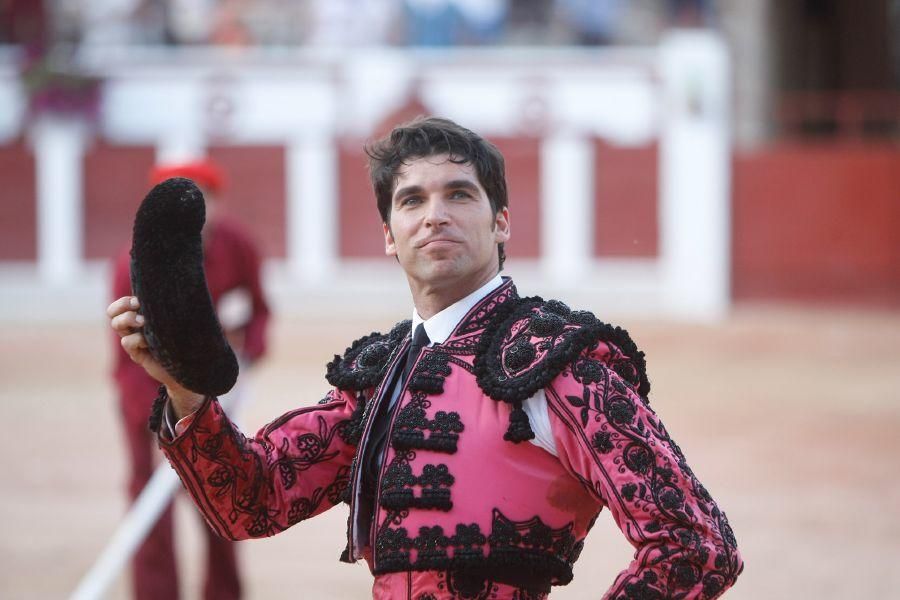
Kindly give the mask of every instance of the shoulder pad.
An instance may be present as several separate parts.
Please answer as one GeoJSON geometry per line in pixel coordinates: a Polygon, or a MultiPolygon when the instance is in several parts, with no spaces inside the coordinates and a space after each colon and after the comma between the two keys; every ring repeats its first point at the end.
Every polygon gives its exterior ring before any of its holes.
{"type": "Polygon", "coordinates": [[[393,353],[410,331],[412,321],[406,320],[399,323],[387,334],[375,332],[356,340],[345,352],[343,356],[335,355],[334,359],[327,365],[326,378],[329,383],[338,388],[348,390],[361,390],[373,387],[380,381],[393,353]]]}
{"type": "Polygon", "coordinates": [[[645,399],[650,390],[644,356],[624,329],[607,324],[597,319],[591,312],[571,310],[566,304],[556,300],[545,301],[538,297],[520,299],[507,309],[486,329],[479,343],[474,365],[479,387],[492,398],[508,402],[524,401],[546,386],[565,369],[574,363],[581,353],[587,350],[631,385],[645,399]]]}

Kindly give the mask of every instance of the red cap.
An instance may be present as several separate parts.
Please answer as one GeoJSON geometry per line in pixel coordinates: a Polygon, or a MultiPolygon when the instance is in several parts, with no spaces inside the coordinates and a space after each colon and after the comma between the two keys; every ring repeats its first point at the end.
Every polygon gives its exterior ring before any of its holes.
{"type": "Polygon", "coordinates": [[[217,164],[208,159],[179,163],[168,163],[157,165],[152,169],[149,177],[151,185],[156,185],[170,178],[177,177],[182,177],[193,180],[197,185],[213,192],[220,192],[225,186],[225,177],[223,172],[217,164]]]}

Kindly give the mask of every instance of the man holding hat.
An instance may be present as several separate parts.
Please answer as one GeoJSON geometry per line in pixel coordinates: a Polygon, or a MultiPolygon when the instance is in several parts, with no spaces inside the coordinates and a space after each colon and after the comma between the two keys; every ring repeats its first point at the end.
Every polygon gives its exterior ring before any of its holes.
{"type": "MultiPolygon", "coordinates": [[[[228,340],[244,366],[252,364],[263,355],[266,347],[266,327],[269,311],[260,283],[260,257],[256,246],[246,229],[219,206],[217,196],[226,189],[226,180],[220,167],[209,159],[188,162],[159,164],[150,172],[149,183],[154,185],[172,177],[192,179],[203,192],[206,205],[206,222],[202,233],[205,272],[211,297],[228,340]]],[[[129,453],[129,497],[134,500],[151,477],[156,460],[155,437],[147,428],[147,418],[159,384],[138,365],[131,361],[116,337],[113,371],[129,453]]],[[[173,599],[179,596],[173,533],[173,513],[170,505],[149,534],[133,559],[133,594],[137,600],[173,599]]],[[[220,600],[240,597],[241,588],[234,543],[220,537],[204,526],[208,549],[203,598],[220,600]]],[[[129,252],[126,248],[116,260],[112,290],[114,299],[131,293],[129,252]]]]}

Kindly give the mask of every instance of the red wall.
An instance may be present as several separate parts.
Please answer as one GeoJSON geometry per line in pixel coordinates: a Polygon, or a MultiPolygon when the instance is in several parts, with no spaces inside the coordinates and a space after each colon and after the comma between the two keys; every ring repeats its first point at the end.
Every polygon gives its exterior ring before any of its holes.
{"type": "Polygon", "coordinates": [[[286,202],[287,204],[285,150],[283,146],[215,146],[208,148],[208,156],[220,164],[227,176],[227,184],[219,199],[227,209],[249,227],[264,256],[284,258],[286,254],[286,202]]]}
{"type": "Polygon", "coordinates": [[[19,260],[34,261],[37,257],[37,244],[36,183],[34,158],[29,148],[22,142],[0,148],[0,182],[2,182],[2,200],[0,200],[0,260],[19,260]]]}
{"type": "Polygon", "coordinates": [[[888,146],[837,146],[782,145],[737,154],[734,161],[733,200],[733,294],[736,299],[787,299],[900,304],[900,148],[888,146]]]}
{"type": "MultiPolygon", "coordinates": [[[[114,146],[96,140],[86,152],[84,167],[85,198],[84,249],[86,259],[116,256],[130,242],[133,219],[138,206],[149,189],[148,175],[155,159],[155,149],[148,146],[114,146]]],[[[285,173],[283,148],[274,146],[229,146],[208,148],[209,156],[219,164],[227,176],[226,187],[218,200],[251,230],[264,255],[284,257],[285,253],[285,173]]]]}
{"type": "Polygon", "coordinates": [[[148,174],[154,162],[155,150],[149,146],[118,146],[110,145],[98,139],[87,149],[84,161],[84,256],[89,259],[114,257],[130,243],[134,215],[141,201],[150,188],[148,174]]]}
{"type": "Polygon", "coordinates": [[[595,143],[594,173],[595,183],[595,213],[594,218],[595,234],[594,255],[605,257],[652,257],[658,254],[658,148],[656,144],[633,148],[624,148],[611,145],[598,139],[595,143]]]}

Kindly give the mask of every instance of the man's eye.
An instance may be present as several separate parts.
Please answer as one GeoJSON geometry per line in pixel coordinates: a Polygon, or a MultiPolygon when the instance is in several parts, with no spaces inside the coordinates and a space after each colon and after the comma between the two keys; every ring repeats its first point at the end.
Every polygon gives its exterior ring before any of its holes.
{"type": "Polygon", "coordinates": [[[400,202],[400,206],[409,206],[417,204],[421,202],[421,198],[417,196],[411,196],[403,198],[400,202]]]}
{"type": "Polygon", "coordinates": [[[457,190],[452,192],[450,197],[453,199],[464,199],[472,197],[469,192],[462,190],[457,190]]]}

